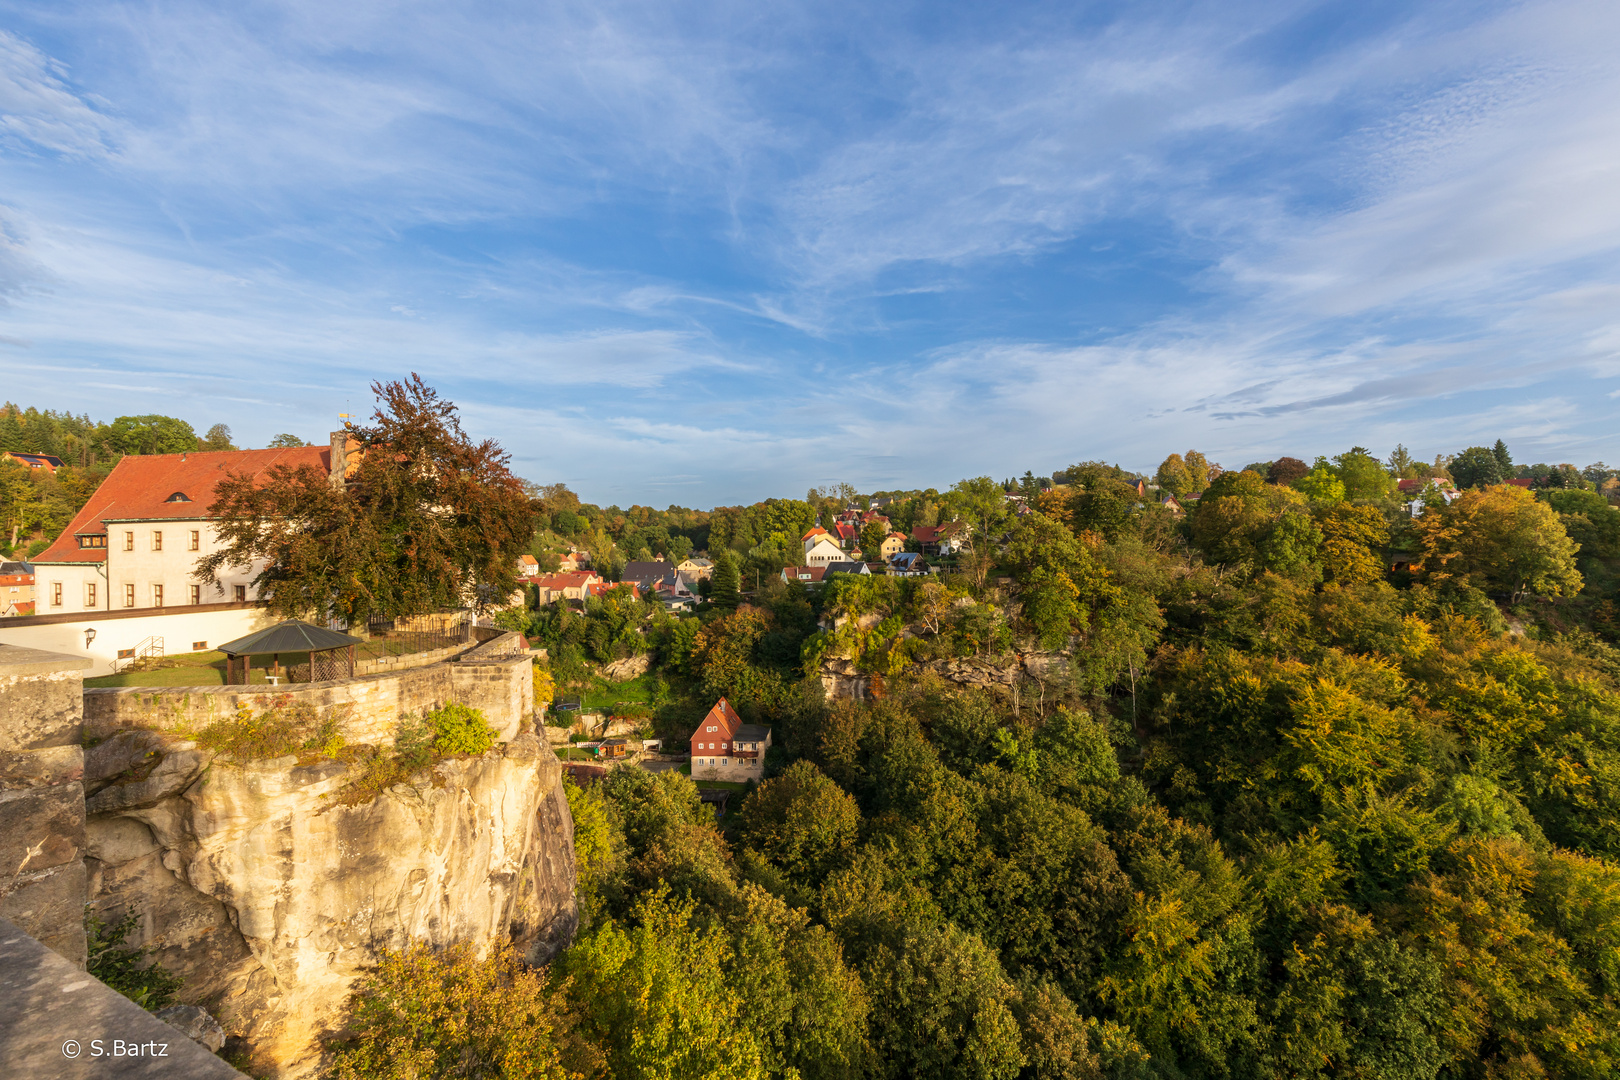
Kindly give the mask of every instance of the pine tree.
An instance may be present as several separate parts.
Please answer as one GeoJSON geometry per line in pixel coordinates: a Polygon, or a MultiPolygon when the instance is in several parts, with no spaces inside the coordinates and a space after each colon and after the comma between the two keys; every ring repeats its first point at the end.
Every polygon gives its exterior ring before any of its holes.
{"type": "Polygon", "coordinates": [[[735,608],[739,602],[738,571],[734,557],[730,551],[723,551],[715,558],[715,567],[711,580],[710,602],[719,608],[735,608]]]}

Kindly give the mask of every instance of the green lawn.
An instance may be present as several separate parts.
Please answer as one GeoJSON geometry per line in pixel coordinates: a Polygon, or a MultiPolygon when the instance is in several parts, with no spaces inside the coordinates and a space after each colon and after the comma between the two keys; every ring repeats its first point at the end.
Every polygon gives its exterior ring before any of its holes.
{"type": "Polygon", "coordinates": [[[582,695],[582,711],[593,712],[609,710],[619,703],[646,704],[652,701],[654,678],[650,675],[645,675],[620,683],[613,683],[600,678],[593,678],[591,687],[582,695]]]}

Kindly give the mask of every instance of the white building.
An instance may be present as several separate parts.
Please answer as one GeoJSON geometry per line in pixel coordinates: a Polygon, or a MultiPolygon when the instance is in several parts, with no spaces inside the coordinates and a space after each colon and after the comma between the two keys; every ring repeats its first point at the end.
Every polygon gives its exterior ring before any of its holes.
{"type": "Polygon", "coordinates": [[[198,561],[222,547],[208,514],[217,484],[229,474],[261,476],[274,465],[311,466],[331,476],[331,450],[328,446],[125,456],[52,546],[34,560],[38,616],[96,612],[123,612],[225,603],[248,603],[258,600],[251,583],[261,566],[227,568],[217,584],[194,574],[198,561]]]}

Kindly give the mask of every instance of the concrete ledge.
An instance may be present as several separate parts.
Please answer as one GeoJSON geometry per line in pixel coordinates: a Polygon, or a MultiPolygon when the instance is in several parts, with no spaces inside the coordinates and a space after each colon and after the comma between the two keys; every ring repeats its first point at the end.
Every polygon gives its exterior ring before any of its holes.
{"type": "MultiPolygon", "coordinates": [[[[10,677],[15,677],[78,670],[87,670],[93,666],[93,661],[89,658],[20,646],[8,645],[0,647],[0,674],[10,677]]],[[[21,617],[6,620],[5,626],[12,627],[24,621],[21,617]]]]}
{"type": "Polygon", "coordinates": [[[0,1072],[7,1076],[72,1080],[106,1077],[161,1077],[177,1080],[234,1080],[244,1075],[185,1035],[91,977],[5,920],[0,919],[0,1000],[6,1016],[0,1026],[0,1072]]]}

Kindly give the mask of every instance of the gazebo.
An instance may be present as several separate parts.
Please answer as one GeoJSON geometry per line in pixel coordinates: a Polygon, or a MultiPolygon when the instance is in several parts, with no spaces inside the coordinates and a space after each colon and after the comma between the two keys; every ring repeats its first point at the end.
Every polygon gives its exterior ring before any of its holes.
{"type": "Polygon", "coordinates": [[[290,619],[219,646],[218,650],[226,654],[226,685],[247,685],[250,659],[254,655],[272,655],[272,664],[279,666],[279,654],[307,652],[310,657],[309,682],[354,676],[355,646],[361,643],[361,639],[295,619],[290,619]]]}

